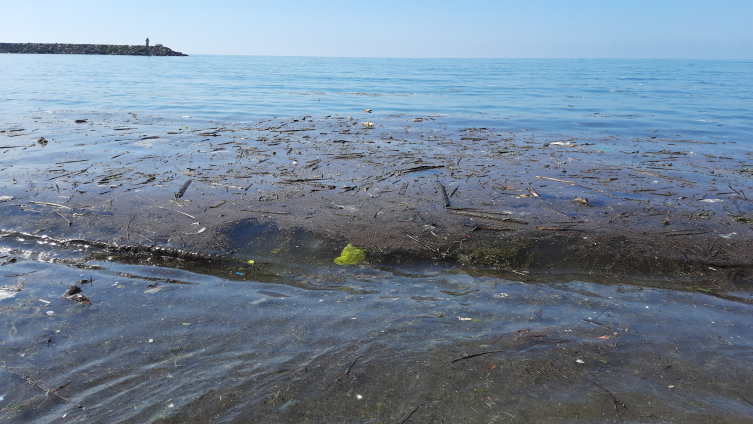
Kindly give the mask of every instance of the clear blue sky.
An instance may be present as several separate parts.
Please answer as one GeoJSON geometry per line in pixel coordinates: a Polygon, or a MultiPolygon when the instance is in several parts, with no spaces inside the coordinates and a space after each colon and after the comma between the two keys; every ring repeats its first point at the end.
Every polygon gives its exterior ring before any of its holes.
{"type": "Polygon", "coordinates": [[[753,59],[753,0],[635,0],[631,1],[593,0],[470,0],[460,1],[430,0],[321,1],[159,0],[143,1],[99,0],[33,1],[0,0],[0,42],[47,42],[113,44],[141,44],[148,35],[152,43],[160,43],[187,54],[217,54],[311,56],[407,57],[580,58],[692,58],[753,59]]]}

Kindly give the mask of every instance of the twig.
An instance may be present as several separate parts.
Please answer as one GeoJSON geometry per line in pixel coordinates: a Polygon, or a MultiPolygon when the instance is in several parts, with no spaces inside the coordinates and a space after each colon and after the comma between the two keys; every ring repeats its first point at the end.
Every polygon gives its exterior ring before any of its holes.
{"type": "Polygon", "coordinates": [[[56,211],[55,213],[59,215],[64,219],[67,221],[69,226],[72,225],[72,222],[65,217],[65,216],[60,213],[56,211]]]}
{"type": "Polygon", "coordinates": [[[160,206],[155,206],[158,208],[163,209],[168,211],[173,212],[179,213],[184,215],[195,220],[197,220],[197,218],[193,216],[183,212],[178,211],[174,211],[170,209],[165,208],[160,206]]]}
{"type": "Polygon", "coordinates": [[[240,211],[250,212],[257,213],[273,214],[282,215],[288,215],[288,212],[280,212],[268,211],[256,210],[252,210],[240,209],[240,211]]]}
{"type": "Polygon", "coordinates": [[[739,196],[743,197],[743,199],[748,200],[743,191],[741,189],[740,191],[733,189],[730,182],[729,184],[729,188],[733,190],[739,196]]]}
{"type": "Polygon", "coordinates": [[[439,253],[439,250],[437,249],[433,249],[420,242],[419,240],[407,234],[405,235],[417,243],[421,245],[427,249],[431,251],[439,253]]]}
{"type": "Polygon", "coordinates": [[[29,201],[30,204],[34,204],[48,206],[62,208],[70,210],[74,210],[73,209],[67,206],[62,205],[54,203],[47,202],[29,201]]]}
{"type": "Polygon", "coordinates": [[[9,368],[5,366],[0,366],[0,367],[13,374],[21,378],[27,382],[27,384],[33,385],[40,389],[44,391],[46,395],[53,395],[57,397],[67,403],[82,409],[85,407],[68,399],[57,393],[56,392],[70,384],[69,382],[53,390],[48,389],[40,383],[9,368]]]}
{"type": "Polygon", "coordinates": [[[753,405],[753,402],[752,402],[746,398],[738,392],[733,390],[734,394],[735,393],[745,401],[750,404],[753,405]]]}
{"type": "MultiPolygon", "coordinates": [[[[570,181],[557,179],[549,177],[536,176],[535,178],[542,179],[557,181],[558,182],[570,184],[580,188],[582,188],[596,192],[615,199],[619,199],[617,197],[598,189],[595,189],[583,186],[574,181],[570,181]]],[[[531,191],[530,187],[529,190],[534,197],[538,197],[538,195],[531,191]]],[[[657,174],[653,175],[661,176],[657,174]]],[[[672,177],[666,177],[669,178],[674,178],[672,177]]],[[[649,172],[645,174],[650,174],[649,172]]],[[[638,172],[640,171],[635,171],[638,172]]]]}
{"type": "Polygon", "coordinates": [[[406,418],[398,424],[403,424],[408,421],[415,412],[417,412],[420,407],[424,406],[424,404],[422,404],[417,407],[409,414],[407,418],[406,418]]]}
{"type": "Polygon", "coordinates": [[[504,351],[506,350],[494,350],[496,351],[491,351],[483,352],[475,354],[464,356],[451,361],[451,363],[453,363],[467,359],[468,359],[489,354],[506,352],[504,351]]]}
{"type": "Polygon", "coordinates": [[[444,201],[447,208],[451,208],[451,204],[445,188],[443,184],[439,183],[438,186],[439,189],[444,201]]]}
{"type": "Polygon", "coordinates": [[[129,220],[127,226],[127,240],[130,244],[130,226],[131,222],[135,216],[135,213],[129,220]]]}
{"type": "Polygon", "coordinates": [[[337,378],[338,382],[340,380],[347,375],[348,375],[355,364],[359,359],[363,358],[363,356],[358,356],[351,364],[348,368],[341,376],[337,378]]]}
{"type": "Polygon", "coordinates": [[[534,178],[541,179],[550,180],[563,183],[572,184],[576,184],[576,182],[572,181],[562,180],[554,178],[548,177],[537,176],[534,178]]]}
{"type": "Polygon", "coordinates": [[[184,194],[191,183],[192,182],[191,178],[184,183],[178,191],[179,192],[174,193],[175,200],[177,200],[181,198],[184,194]]]}
{"type": "Polygon", "coordinates": [[[516,223],[526,225],[528,224],[528,222],[519,220],[512,218],[505,218],[497,216],[489,215],[493,214],[497,215],[499,213],[481,213],[463,210],[453,209],[448,209],[448,213],[473,217],[495,220],[506,222],[516,223]]]}
{"type": "Polygon", "coordinates": [[[628,407],[622,402],[618,400],[614,394],[604,387],[597,383],[592,380],[590,380],[590,382],[603,390],[611,396],[613,400],[615,406],[615,410],[619,412],[618,407],[620,404],[623,408],[628,409],[628,407]]]}

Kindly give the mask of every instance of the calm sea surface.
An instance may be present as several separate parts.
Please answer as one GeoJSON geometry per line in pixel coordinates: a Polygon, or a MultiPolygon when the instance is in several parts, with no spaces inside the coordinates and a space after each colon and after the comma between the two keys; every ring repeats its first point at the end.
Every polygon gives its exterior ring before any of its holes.
{"type": "Polygon", "coordinates": [[[232,56],[145,57],[64,55],[20,55],[0,54],[0,112],[6,117],[44,111],[111,111],[142,112],[234,121],[272,117],[320,116],[357,114],[364,108],[373,109],[375,116],[394,114],[424,115],[437,114],[468,121],[510,120],[496,125],[561,134],[606,131],[624,136],[645,135],[647,129],[698,137],[748,141],[753,128],[753,62],[693,60],[427,59],[328,58],[232,56]]]}
{"type": "MultiPolygon", "coordinates": [[[[601,423],[607,417],[638,421],[649,415],[657,422],[706,422],[723,415],[732,423],[752,417],[750,376],[753,342],[751,294],[716,296],[694,288],[698,282],[676,282],[678,289],[646,285],[624,277],[612,281],[585,281],[563,276],[555,283],[472,275],[454,266],[373,267],[272,262],[268,271],[288,283],[231,280],[212,274],[130,262],[93,249],[59,246],[41,229],[35,234],[11,233],[0,220],[0,383],[0,422],[135,422],[341,422],[427,422],[447,418],[445,422],[564,422],[562,416],[601,423]],[[60,297],[67,287],[80,282],[93,305],[83,306],[60,297]]],[[[1,54],[0,59],[0,128],[41,126],[38,119],[106,112],[240,122],[277,117],[360,115],[369,107],[373,118],[441,116],[448,126],[481,126],[558,135],[672,136],[743,144],[753,142],[753,62],[681,60],[505,60],[367,59],[223,56],[153,57],[1,54]]],[[[297,248],[318,240],[271,240],[256,253],[269,256],[286,243],[297,248]]]]}

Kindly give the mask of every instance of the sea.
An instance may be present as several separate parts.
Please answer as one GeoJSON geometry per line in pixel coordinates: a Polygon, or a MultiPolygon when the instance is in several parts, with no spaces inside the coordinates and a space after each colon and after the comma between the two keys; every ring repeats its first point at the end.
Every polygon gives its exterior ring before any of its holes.
{"type": "MultiPolygon", "coordinates": [[[[123,260],[100,251],[71,248],[14,233],[0,219],[0,373],[0,419],[4,422],[73,423],[112,422],[565,422],[579,418],[589,422],[685,422],[723,416],[726,422],[744,422],[753,418],[753,388],[740,376],[753,370],[753,306],[746,296],[720,297],[706,291],[620,279],[595,281],[584,276],[544,282],[476,273],[448,264],[307,267],[290,262],[274,265],[320,289],[266,281],[230,281],[213,274],[123,260]],[[85,306],[60,297],[72,283],[78,283],[93,303],[85,306]],[[320,281],[338,281],[329,290],[320,281]],[[646,416],[629,415],[638,409],[646,416]]],[[[484,127],[559,136],[681,137],[688,140],[735,142],[737,147],[753,144],[753,62],[737,60],[488,59],[414,59],[227,56],[154,57],[2,54],[0,58],[0,130],[27,124],[42,113],[46,118],[97,113],[122,113],[229,123],[289,118],[361,115],[370,108],[375,119],[394,116],[441,117],[449,128],[484,127]]]]}
{"type": "Polygon", "coordinates": [[[111,111],[144,112],[236,122],[273,117],[351,115],[368,107],[376,116],[393,114],[436,115],[470,121],[509,120],[511,126],[552,133],[608,132],[625,136],[632,133],[644,136],[646,129],[680,133],[689,138],[723,138],[747,143],[753,128],[753,75],[750,61],[692,60],[526,59],[402,59],[229,56],[149,57],[64,55],[5,55],[0,56],[0,112],[6,117],[49,111],[111,111]]]}

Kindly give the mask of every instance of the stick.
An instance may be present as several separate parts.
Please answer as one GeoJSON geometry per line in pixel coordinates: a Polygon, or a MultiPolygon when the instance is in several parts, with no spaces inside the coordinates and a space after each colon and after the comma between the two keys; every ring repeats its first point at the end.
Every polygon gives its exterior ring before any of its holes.
{"type": "Polygon", "coordinates": [[[599,384],[591,380],[590,382],[592,383],[603,390],[611,396],[614,402],[616,411],[618,411],[618,405],[621,405],[623,408],[628,409],[628,408],[625,404],[618,400],[614,394],[599,384]]]}
{"type": "Polygon", "coordinates": [[[268,211],[256,210],[252,210],[240,209],[240,211],[243,211],[257,213],[271,214],[286,215],[289,213],[287,212],[278,212],[268,211]]]}
{"type": "Polygon", "coordinates": [[[62,205],[54,203],[47,202],[29,201],[30,204],[34,204],[48,206],[62,208],[70,210],[74,210],[72,208],[62,205]]]}
{"type": "Polygon", "coordinates": [[[501,353],[506,351],[504,350],[496,350],[494,351],[489,351],[465,356],[451,361],[451,363],[453,363],[467,359],[468,359],[484,355],[496,353],[501,353]]]}
{"type": "Polygon", "coordinates": [[[195,220],[197,220],[197,218],[193,216],[183,212],[177,211],[173,211],[173,210],[158,206],[155,207],[162,209],[163,209],[168,211],[182,214],[195,220]]]}
{"type": "Polygon", "coordinates": [[[554,178],[548,177],[537,176],[534,178],[541,179],[550,180],[563,183],[572,184],[576,184],[576,182],[572,181],[562,180],[554,178]]]}
{"type": "Polygon", "coordinates": [[[67,221],[69,226],[72,225],[72,222],[65,217],[65,216],[60,213],[56,211],[55,213],[56,213],[61,216],[61,217],[67,221]]]}
{"type": "Polygon", "coordinates": [[[177,200],[181,198],[193,180],[189,179],[182,185],[178,192],[174,193],[175,199],[177,200]]]}
{"type": "Polygon", "coordinates": [[[728,184],[730,189],[732,189],[737,195],[742,197],[746,200],[748,200],[743,191],[742,190],[738,191],[731,187],[731,183],[729,184],[728,184]]]}
{"type": "Polygon", "coordinates": [[[421,404],[412,411],[405,420],[404,420],[399,424],[403,424],[408,421],[411,417],[420,407],[424,406],[424,404],[421,404]]]}
{"type": "Polygon", "coordinates": [[[69,382],[53,390],[48,389],[38,382],[31,379],[5,366],[0,366],[0,367],[13,374],[25,380],[28,384],[33,385],[44,391],[48,395],[52,394],[67,403],[82,409],[85,407],[68,399],[60,395],[56,392],[70,384],[69,382]]]}
{"type": "MultiPolygon", "coordinates": [[[[574,185],[578,187],[593,191],[615,199],[619,198],[600,190],[587,187],[581,185],[573,181],[562,180],[554,178],[548,177],[536,176],[535,178],[541,179],[552,180],[558,182],[570,184],[574,185]]],[[[531,192],[532,188],[528,188],[529,192],[535,197],[539,197],[535,192],[531,192]]],[[[666,177],[664,178],[677,179],[672,177],[666,177]]],[[[652,174],[656,176],[661,176],[656,174],[652,174]]],[[[647,174],[651,173],[644,173],[647,174]]],[[[635,171],[638,172],[640,171],[635,171]]],[[[687,180],[682,180],[685,181],[687,180]]]]}
{"type": "Polygon", "coordinates": [[[135,215],[136,214],[132,215],[132,216],[127,225],[127,240],[130,244],[130,226],[131,222],[135,216],[135,215]]]}
{"type": "Polygon", "coordinates": [[[451,208],[451,204],[445,188],[443,184],[439,183],[438,182],[438,187],[445,203],[446,208],[451,208]]]}
{"type": "Polygon", "coordinates": [[[438,249],[433,249],[420,242],[419,240],[407,234],[405,235],[410,238],[427,249],[434,252],[439,252],[438,249]]]}
{"type": "Polygon", "coordinates": [[[528,225],[528,222],[515,219],[511,218],[505,218],[497,216],[493,216],[486,214],[468,211],[453,209],[449,209],[448,212],[454,214],[467,216],[488,219],[496,220],[506,222],[516,223],[526,225],[528,225]]]}
{"type": "Polygon", "coordinates": [[[349,374],[352,368],[359,359],[363,358],[363,356],[359,356],[354,360],[348,368],[341,376],[337,378],[338,381],[345,376],[349,374]]]}

